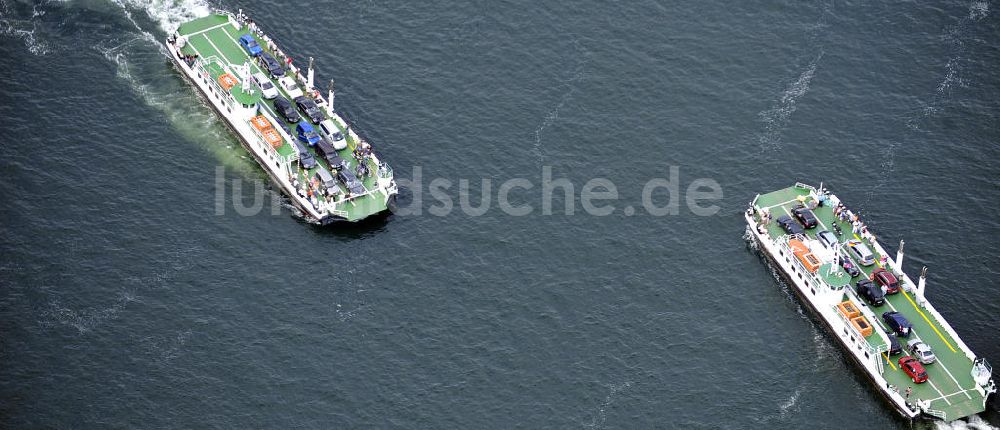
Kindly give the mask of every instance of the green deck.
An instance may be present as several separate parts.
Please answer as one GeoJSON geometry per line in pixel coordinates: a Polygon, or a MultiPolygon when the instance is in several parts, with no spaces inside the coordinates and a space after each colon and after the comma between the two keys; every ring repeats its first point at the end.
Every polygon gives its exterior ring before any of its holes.
{"type": "MultiPolygon", "coordinates": [[[[984,411],[983,398],[975,388],[976,384],[971,373],[974,364],[962,351],[956,342],[926,309],[916,303],[916,299],[910,293],[902,292],[886,296],[886,304],[881,307],[872,309],[877,316],[892,309],[901,313],[911,322],[915,335],[931,347],[937,357],[937,362],[924,366],[929,375],[928,383],[914,384],[906,374],[898,368],[897,360],[902,356],[886,357],[892,361],[883,360],[884,377],[902,392],[912,386],[911,400],[932,400],[931,409],[945,412],[949,421],[984,411]]],[[[758,196],[756,203],[757,208],[770,208],[773,219],[786,214],[798,203],[797,197],[809,195],[809,189],[790,187],[782,190],[758,196]]],[[[830,206],[822,206],[813,211],[820,223],[817,228],[806,230],[806,234],[813,239],[822,230],[834,231],[832,225],[837,222],[843,232],[842,241],[861,238],[853,234],[850,223],[839,221],[830,206]]],[[[767,226],[770,237],[776,238],[786,234],[774,221],[767,226]]],[[[863,270],[863,276],[869,276],[880,264],[868,267],[862,266],[852,257],[855,265],[863,270]]],[[[880,336],[875,333],[867,338],[876,348],[884,344],[880,336]]],[[[890,332],[880,319],[871,323],[885,332],[890,332]]],[[[863,240],[874,252],[878,253],[868,240],[863,240]]],[[[852,280],[851,287],[859,280],[860,276],[852,280]]],[[[901,338],[905,351],[907,339],[901,338]]]]}
{"type": "MultiPolygon", "coordinates": [[[[252,33],[245,27],[238,30],[233,27],[225,15],[209,15],[180,25],[178,31],[179,35],[188,37],[188,42],[181,51],[186,54],[196,54],[202,58],[216,57],[221,61],[233,65],[243,64],[251,58],[238,42],[240,35],[252,33]]],[[[356,221],[386,210],[385,195],[381,193],[375,193],[352,199],[350,203],[341,206],[347,213],[345,218],[351,221],[356,221]]],[[[357,143],[340,124],[334,121],[346,138],[348,146],[339,152],[340,157],[346,161],[349,169],[355,170],[359,161],[351,154],[357,143]]],[[[259,105],[277,119],[288,130],[293,137],[296,124],[283,121],[282,116],[276,114],[270,102],[265,100],[259,105]]],[[[360,179],[367,190],[377,189],[377,178],[372,174],[360,179]]],[[[293,154],[294,148],[286,141],[277,151],[284,156],[293,154]]],[[[301,183],[314,175],[316,169],[304,171],[300,170],[298,174],[301,183]]],[[[251,60],[250,64],[252,73],[260,72],[267,76],[271,76],[251,60]]],[[[291,101],[287,92],[277,82],[272,81],[282,96],[291,101]]],[[[310,148],[309,150],[320,164],[323,159],[310,148]]],[[[222,66],[216,66],[218,70],[210,70],[210,73],[223,73],[222,66]]],[[[376,172],[375,164],[369,161],[370,171],[376,172]]],[[[265,43],[258,39],[260,46],[269,52],[265,43]]]]}

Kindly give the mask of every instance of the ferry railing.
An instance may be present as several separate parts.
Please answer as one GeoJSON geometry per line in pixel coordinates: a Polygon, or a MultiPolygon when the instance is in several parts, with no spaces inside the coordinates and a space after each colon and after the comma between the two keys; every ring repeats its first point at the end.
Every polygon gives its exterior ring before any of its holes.
{"type": "MultiPolygon", "coordinates": [[[[869,358],[875,366],[875,368],[879,370],[880,374],[883,373],[884,366],[880,364],[881,358],[881,353],[888,350],[887,346],[884,344],[878,348],[873,347],[867,340],[855,327],[845,315],[834,307],[832,308],[840,319],[843,322],[848,333],[852,335],[852,340],[856,343],[863,346],[868,353],[869,358]]],[[[872,324],[870,320],[868,324],[872,324]]]]}
{"type": "Polygon", "coordinates": [[[809,271],[801,262],[791,249],[788,244],[789,239],[793,238],[804,241],[804,237],[800,235],[784,235],[778,238],[779,249],[780,248],[787,253],[786,256],[794,263],[791,263],[806,275],[802,279],[809,278],[806,280],[810,281],[817,286],[827,285],[832,290],[836,290],[840,288],[829,284],[814,273],[809,271]]]}
{"type": "Polygon", "coordinates": [[[947,421],[947,413],[943,411],[936,410],[928,408],[923,408],[924,413],[931,415],[945,421],[947,421]]]}
{"type": "Polygon", "coordinates": [[[231,111],[234,107],[235,101],[229,91],[223,89],[216,79],[212,77],[210,72],[207,70],[206,65],[212,62],[223,64],[215,55],[200,59],[195,62],[195,67],[201,76],[210,85],[213,90],[221,95],[219,98],[226,106],[231,111]]]}
{"type": "Polygon", "coordinates": [[[796,182],[795,186],[796,188],[800,188],[807,189],[813,192],[816,192],[816,188],[810,185],[805,184],[798,182],[796,182]]]}

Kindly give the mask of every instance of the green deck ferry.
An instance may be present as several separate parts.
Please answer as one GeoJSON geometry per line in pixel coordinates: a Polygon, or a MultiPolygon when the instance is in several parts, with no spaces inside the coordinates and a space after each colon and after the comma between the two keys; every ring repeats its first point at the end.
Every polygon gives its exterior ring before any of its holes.
{"type": "Polygon", "coordinates": [[[334,92],[332,80],[325,98],[314,86],[315,74],[311,57],[306,71],[298,68],[272,37],[242,11],[234,15],[220,11],[182,24],[166,41],[166,47],[176,67],[234,132],[246,149],[309,222],[326,225],[339,221],[357,221],[387,211],[394,202],[398,189],[391,169],[334,109],[334,92]]]}
{"type": "Polygon", "coordinates": [[[902,271],[903,242],[893,259],[861,220],[835,195],[826,190],[799,183],[787,188],[756,196],[745,213],[748,237],[789,284],[797,295],[827,327],[846,353],[871,382],[874,389],[902,415],[909,418],[928,417],[952,421],[985,411],[987,398],[997,390],[989,363],[972,351],[926,297],[926,266],[916,283],[902,271]],[[866,284],[881,269],[893,274],[897,284],[884,286],[867,297],[859,292],[858,283],[866,284]],[[920,342],[931,350],[937,359],[926,363],[917,360],[909,346],[920,342]],[[908,324],[899,325],[898,316],[908,324]]]}

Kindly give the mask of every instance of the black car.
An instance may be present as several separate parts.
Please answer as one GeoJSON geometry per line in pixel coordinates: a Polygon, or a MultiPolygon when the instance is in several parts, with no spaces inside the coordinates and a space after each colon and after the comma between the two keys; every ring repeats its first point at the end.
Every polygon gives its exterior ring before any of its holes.
{"type": "Polygon", "coordinates": [[[776,221],[782,228],[786,233],[791,235],[800,234],[804,234],[804,230],[800,224],[787,215],[784,215],[776,219],[776,221]]]}
{"type": "Polygon", "coordinates": [[[353,195],[359,195],[365,192],[364,188],[362,184],[350,169],[340,169],[337,173],[338,178],[349,191],[353,195]]]}
{"type": "Polygon", "coordinates": [[[318,124],[324,119],[325,119],[322,112],[314,101],[305,96],[299,96],[294,99],[295,104],[301,109],[303,110],[313,123],[318,124]]]}
{"type": "Polygon", "coordinates": [[[262,52],[257,58],[258,58],[262,66],[267,69],[270,74],[275,78],[279,78],[285,75],[285,70],[279,62],[270,54],[266,52],[262,52]]]}
{"type": "Polygon", "coordinates": [[[880,286],[879,286],[869,279],[863,279],[856,283],[856,290],[859,296],[863,297],[872,306],[877,307],[882,306],[885,302],[884,294],[880,286]]]}
{"type": "Polygon", "coordinates": [[[791,211],[795,218],[807,229],[815,228],[818,224],[818,221],[813,212],[809,209],[802,205],[796,205],[791,211]]]}
{"type": "Polygon", "coordinates": [[[324,158],[327,162],[332,170],[336,171],[341,170],[344,163],[343,159],[339,157],[336,150],[325,140],[321,139],[316,143],[315,147],[317,154],[324,158]]]}
{"type": "Polygon", "coordinates": [[[285,120],[291,123],[298,123],[301,119],[300,115],[288,100],[281,96],[279,96],[274,99],[273,104],[276,111],[283,116],[285,120]]]}
{"type": "Polygon", "coordinates": [[[853,278],[860,276],[861,272],[855,264],[848,258],[842,256],[838,258],[840,266],[853,278]]]}
{"type": "Polygon", "coordinates": [[[889,334],[888,336],[890,343],[890,345],[888,353],[891,355],[897,355],[902,353],[902,348],[897,336],[894,334],[889,334]]]}
{"type": "Polygon", "coordinates": [[[293,140],[292,142],[296,149],[299,155],[298,161],[301,167],[305,169],[312,169],[316,167],[317,163],[316,159],[312,155],[299,141],[293,140]]]}
{"type": "Polygon", "coordinates": [[[905,338],[909,336],[912,330],[912,326],[906,318],[900,313],[896,311],[882,313],[883,320],[889,328],[899,336],[901,336],[905,338]]]}

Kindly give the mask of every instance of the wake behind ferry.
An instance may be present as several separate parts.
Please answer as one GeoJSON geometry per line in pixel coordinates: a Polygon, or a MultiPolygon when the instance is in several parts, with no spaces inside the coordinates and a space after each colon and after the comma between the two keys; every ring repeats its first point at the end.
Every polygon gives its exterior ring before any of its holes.
{"type": "Polygon", "coordinates": [[[952,327],[926,298],[926,266],[916,283],[902,271],[903,241],[895,258],[891,258],[862,220],[835,195],[822,188],[797,183],[791,187],[757,196],[744,214],[748,227],[748,235],[801,299],[826,326],[878,392],[902,415],[909,418],[930,417],[950,421],[984,412],[987,398],[997,391],[990,365],[967,346],[952,327]]]}
{"type": "Polygon", "coordinates": [[[176,32],[167,38],[166,45],[176,67],[201,94],[239,138],[242,144],[307,220],[324,225],[339,221],[357,221],[385,211],[393,204],[398,189],[391,169],[334,109],[333,80],[329,85],[326,99],[315,87],[312,57],[305,73],[293,65],[290,57],[251,19],[241,11],[235,15],[219,12],[181,24],[176,32]]]}

